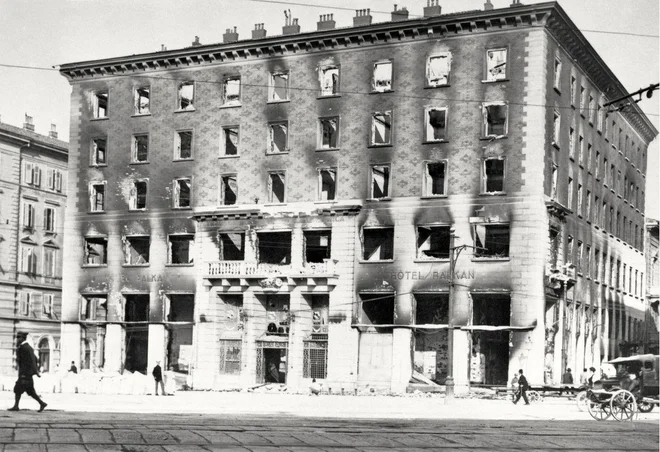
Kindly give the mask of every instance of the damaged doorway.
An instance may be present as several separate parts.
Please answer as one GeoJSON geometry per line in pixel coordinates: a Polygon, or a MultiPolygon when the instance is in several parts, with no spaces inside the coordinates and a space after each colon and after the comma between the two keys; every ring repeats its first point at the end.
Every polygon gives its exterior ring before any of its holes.
{"type": "Polygon", "coordinates": [[[448,293],[423,294],[415,293],[414,297],[415,303],[415,325],[420,327],[415,330],[414,355],[414,370],[422,374],[426,377],[440,384],[444,384],[447,377],[448,355],[448,329],[423,328],[448,324],[448,303],[449,297],[448,293]]]}
{"type": "Polygon", "coordinates": [[[479,330],[478,326],[491,326],[506,327],[510,326],[510,296],[506,294],[473,294],[473,318],[472,347],[469,354],[470,358],[470,382],[491,385],[506,385],[508,378],[509,356],[509,341],[510,331],[506,329],[495,331],[489,331],[479,330]]]}
{"type": "Polygon", "coordinates": [[[135,372],[147,373],[148,345],[149,298],[149,294],[125,294],[125,309],[124,316],[126,337],[125,335],[125,370],[135,372]]]}
{"type": "Polygon", "coordinates": [[[265,341],[257,343],[257,383],[276,383],[285,384],[286,380],[288,351],[287,344],[270,341],[265,341]]]}
{"type": "Polygon", "coordinates": [[[167,347],[166,351],[167,357],[166,363],[167,369],[179,373],[188,374],[192,361],[192,357],[194,318],[194,294],[168,294],[166,315],[167,347]]]}

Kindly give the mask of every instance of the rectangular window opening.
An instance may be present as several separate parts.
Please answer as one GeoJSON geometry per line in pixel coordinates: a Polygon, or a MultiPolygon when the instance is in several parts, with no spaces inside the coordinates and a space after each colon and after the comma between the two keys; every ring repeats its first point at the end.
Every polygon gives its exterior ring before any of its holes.
{"type": "Polygon", "coordinates": [[[321,231],[303,231],[305,250],[305,263],[321,263],[325,260],[331,258],[331,231],[327,230],[321,231]]]}
{"type": "Polygon", "coordinates": [[[191,207],[191,180],[188,178],[184,178],[182,179],[178,179],[174,181],[174,208],[187,208],[191,207]]]}
{"type": "Polygon", "coordinates": [[[475,244],[476,248],[475,253],[475,257],[480,258],[484,257],[493,258],[505,258],[509,256],[509,240],[510,228],[508,224],[504,225],[496,225],[478,224],[474,226],[475,244]]]}
{"type": "Polygon", "coordinates": [[[371,199],[381,199],[390,197],[390,165],[373,165],[371,168],[371,173],[370,196],[371,199]]]}
{"type": "Polygon", "coordinates": [[[107,265],[107,245],[108,241],[107,237],[88,237],[84,239],[84,261],[85,265],[107,265]]]}
{"type": "Polygon", "coordinates": [[[393,260],[394,228],[364,228],[362,232],[363,238],[363,260],[369,261],[393,260]]]}
{"type": "Polygon", "coordinates": [[[144,162],[148,161],[148,160],[149,135],[135,135],[133,138],[133,162],[144,162]]]}
{"type": "Polygon", "coordinates": [[[446,140],[447,124],[447,108],[434,108],[432,107],[425,110],[425,126],[426,132],[425,141],[442,141],[446,140]]]}
{"type": "Polygon", "coordinates": [[[417,226],[417,257],[421,259],[448,259],[450,250],[450,226],[417,226]]]}
{"type": "Polygon", "coordinates": [[[239,232],[233,233],[218,233],[219,243],[219,259],[229,261],[240,261],[244,260],[245,237],[245,233],[239,232]]]}
{"type": "Polygon", "coordinates": [[[168,264],[190,264],[194,262],[194,235],[190,234],[182,234],[180,235],[170,235],[168,238],[168,264]]]}
{"type": "Polygon", "coordinates": [[[484,183],[483,187],[485,193],[499,193],[504,192],[505,166],[505,160],[502,158],[492,158],[484,160],[484,183]]]}
{"type": "Polygon", "coordinates": [[[222,129],[223,151],[225,155],[229,156],[238,155],[239,135],[239,127],[226,127],[222,129]]]}
{"type": "Polygon", "coordinates": [[[373,76],[373,90],[379,92],[392,91],[392,64],[391,60],[386,62],[380,62],[374,64],[373,76]]]}
{"type": "Polygon", "coordinates": [[[108,118],[108,100],[109,96],[108,91],[100,91],[93,94],[93,108],[94,118],[98,119],[101,118],[108,118]]]}
{"type": "Polygon", "coordinates": [[[507,49],[493,49],[487,51],[487,81],[505,80],[507,77],[506,69],[507,49]]]}
{"type": "Polygon", "coordinates": [[[180,131],[176,133],[175,140],[175,154],[176,152],[175,159],[188,159],[192,158],[192,149],[193,131],[180,131]]]}
{"type": "Polygon", "coordinates": [[[448,85],[450,82],[451,58],[451,53],[447,52],[447,53],[440,54],[429,57],[427,64],[427,84],[432,87],[439,86],[448,85]]]}
{"type": "Polygon", "coordinates": [[[269,124],[269,136],[268,153],[283,153],[289,151],[288,146],[288,122],[282,122],[280,123],[275,123],[269,124]]]}
{"type": "Polygon", "coordinates": [[[502,137],[507,135],[507,112],[508,108],[506,104],[502,103],[484,104],[483,110],[484,132],[484,136],[489,137],[502,137]]]}
{"type": "Polygon", "coordinates": [[[150,257],[150,238],[147,236],[142,236],[138,237],[126,237],[123,239],[124,245],[124,264],[129,265],[148,265],[150,257]]]}
{"type": "Polygon", "coordinates": [[[92,147],[91,151],[92,155],[91,162],[92,165],[103,165],[107,164],[107,153],[106,155],[107,147],[107,138],[96,138],[92,140],[92,147]]]}
{"type": "Polygon", "coordinates": [[[332,117],[330,118],[323,118],[319,119],[319,128],[320,126],[319,135],[319,149],[333,149],[338,148],[339,122],[339,117],[332,117]]]}
{"type": "Polygon", "coordinates": [[[360,294],[361,316],[361,323],[370,324],[375,326],[380,325],[392,325],[394,321],[395,298],[393,294],[377,293],[379,294],[360,294]]]}
{"type": "Polygon", "coordinates": [[[178,110],[194,110],[194,82],[190,81],[179,83],[178,92],[178,110]]]}
{"type": "Polygon", "coordinates": [[[258,263],[281,265],[289,265],[291,262],[291,232],[286,231],[282,232],[257,232],[258,248],[258,263]]]}
{"type": "Polygon", "coordinates": [[[326,96],[337,95],[339,92],[339,68],[336,66],[329,66],[325,67],[321,67],[319,71],[320,93],[321,96],[326,96]]]}
{"type": "Polygon", "coordinates": [[[269,192],[268,203],[286,203],[286,176],[284,172],[270,172],[269,175],[269,192]]]}
{"type": "Polygon", "coordinates": [[[270,93],[269,100],[275,102],[280,101],[284,101],[289,99],[289,72],[277,72],[275,73],[271,73],[270,82],[270,93]]]}
{"type": "Polygon", "coordinates": [[[231,77],[224,80],[223,87],[223,103],[225,106],[240,105],[241,77],[231,77]]]}
{"type": "Polygon", "coordinates": [[[221,205],[232,205],[236,204],[237,200],[238,189],[237,184],[237,175],[222,175],[221,178],[221,205]]]}
{"type": "Polygon", "coordinates": [[[372,114],[372,124],[371,145],[387,145],[391,144],[391,137],[392,119],[391,110],[386,112],[380,112],[372,114]]]}
{"type": "Polygon", "coordinates": [[[325,201],[334,200],[336,196],[336,182],[337,172],[336,168],[325,168],[323,169],[319,169],[319,201],[325,201]]]}
{"type": "Polygon", "coordinates": [[[133,182],[133,186],[131,187],[130,200],[130,210],[142,210],[146,209],[147,191],[148,184],[146,180],[138,180],[133,182]]]}
{"type": "Polygon", "coordinates": [[[135,89],[134,106],[134,113],[138,115],[150,114],[150,86],[143,86],[135,89]]]}
{"type": "Polygon", "coordinates": [[[105,211],[105,183],[90,183],[90,201],[91,211],[96,212],[105,211]]]}
{"type": "Polygon", "coordinates": [[[447,166],[446,162],[443,161],[439,162],[428,162],[425,166],[425,196],[442,196],[446,195],[446,170],[447,166]]]}

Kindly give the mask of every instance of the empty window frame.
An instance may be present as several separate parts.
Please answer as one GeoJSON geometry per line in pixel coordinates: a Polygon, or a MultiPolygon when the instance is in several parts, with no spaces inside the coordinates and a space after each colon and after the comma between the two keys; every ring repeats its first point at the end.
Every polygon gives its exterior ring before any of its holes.
{"type": "Polygon", "coordinates": [[[127,236],[122,239],[123,243],[124,259],[124,265],[148,265],[150,257],[150,236],[127,236]]]}
{"type": "Polygon", "coordinates": [[[107,316],[107,295],[88,295],[86,296],[82,296],[80,300],[80,320],[106,320],[107,316]]]}
{"type": "Polygon", "coordinates": [[[178,86],[177,109],[181,111],[185,111],[194,110],[194,93],[195,89],[193,81],[186,81],[179,84],[178,86]]]}
{"type": "Polygon", "coordinates": [[[32,202],[23,200],[23,218],[22,225],[24,229],[32,229],[35,227],[36,215],[36,211],[35,204],[32,202]]]}
{"type": "Polygon", "coordinates": [[[241,105],[241,101],[240,97],[241,93],[241,80],[240,76],[232,76],[224,79],[223,84],[223,106],[234,106],[241,105]]]}
{"type": "Polygon", "coordinates": [[[257,238],[258,244],[257,248],[258,254],[258,262],[267,264],[288,265],[291,263],[291,231],[283,231],[281,232],[257,232],[257,238]]]}
{"type": "Polygon", "coordinates": [[[239,146],[240,130],[238,126],[228,126],[222,128],[221,135],[221,155],[226,156],[237,156],[239,146]]]}
{"type": "Polygon", "coordinates": [[[237,182],[237,174],[226,174],[220,176],[220,205],[232,205],[236,204],[237,200],[238,191],[237,182]]]}
{"type": "Polygon", "coordinates": [[[373,72],[373,78],[372,87],[374,91],[379,92],[392,91],[392,61],[382,61],[374,63],[373,72]]]}
{"type": "Polygon", "coordinates": [[[555,58],[554,62],[553,81],[553,86],[556,90],[560,91],[561,85],[561,81],[562,63],[560,58],[556,57],[555,58]]]}
{"type": "Polygon", "coordinates": [[[424,165],[424,186],[423,190],[424,196],[445,196],[447,193],[447,161],[437,161],[435,162],[426,162],[424,165]]]}
{"type": "Polygon", "coordinates": [[[285,101],[289,100],[289,72],[274,72],[270,74],[269,83],[269,94],[268,99],[270,102],[274,102],[285,101]]]}
{"type": "Polygon", "coordinates": [[[173,181],[173,208],[191,208],[192,191],[191,178],[178,178],[173,181]]]}
{"type": "Polygon", "coordinates": [[[92,266],[107,265],[107,247],[108,241],[107,237],[84,237],[84,265],[92,266]]]}
{"type": "Polygon", "coordinates": [[[425,110],[424,117],[425,135],[424,140],[427,142],[436,142],[445,141],[447,137],[447,125],[448,109],[445,107],[426,107],[425,110]]]}
{"type": "Polygon", "coordinates": [[[124,322],[145,322],[149,321],[149,312],[150,298],[149,294],[124,294],[124,322]]]}
{"type": "Polygon", "coordinates": [[[146,206],[148,186],[148,179],[133,180],[129,197],[129,210],[145,210],[146,206]]]}
{"type": "Polygon", "coordinates": [[[417,226],[417,259],[448,259],[450,250],[450,226],[436,226],[431,225],[427,226],[417,226]]]}
{"type": "Polygon", "coordinates": [[[331,255],[331,230],[309,230],[307,231],[303,231],[304,241],[304,254],[306,263],[321,263],[325,260],[330,259],[331,255]]]}
{"type": "Polygon", "coordinates": [[[168,264],[179,265],[192,264],[194,261],[194,234],[178,234],[168,236],[168,264]]]}
{"type": "Polygon", "coordinates": [[[134,115],[145,115],[150,114],[150,86],[142,86],[140,87],[136,87],[134,91],[134,115]]]}
{"type": "Polygon", "coordinates": [[[245,257],[245,232],[218,232],[219,246],[219,259],[222,261],[242,261],[245,257]]]}
{"type": "Polygon", "coordinates": [[[336,196],[337,172],[337,168],[318,168],[318,201],[326,201],[335,200],[336,196]]]}
{"type": "Polygon", "coordinates": [[[96,166],[107,165],[107,138],[105,137],[95,138],[91,140],[91,153],[90,164],[96,166]]]}
{"type": "Polygon", "coordinates": [[[482,111],[483,119],[483,133],[485,137],[501,137],[507,135],[508,125],[508,105],[504,102],[493,102],[491,103],[484,103],[482,111]]]}
{"type": "Polygon", "coordinates": [[[576,77],[573,75],[571,75],[570,82],[570,102],[571,106],[575,106],[576,86],[576,77]]]}
{"type": "Polygon", "coordinates": [[[553,130],[552,143],[555,147],[559,147],[560,145],[561,119],[561,115],[558,110],[554,110],[553,115],[553,130]]]}
{"type": "Polygon", "coordinates": [[[583,84],[580,88],[580,93],[579,104],[580,112],[583,116],[584,114],[584,110],[586,107],[586,100],[587,92],[583,84]]]}
{"type": "Polygon", "coordinates": [[[337,116],[331,117],[319,118],[318,145],[318,149],[335,149],[339,147],[339,117],[337,116]]]}
{"type": "Polygon", "coordinates": [[[588,105],[589,111],[588,113],[589,123],[593,125],[595,116],[597,112],[597,110],[595,100],[593,96],[589,94],[589,101],[588,105]]]}
{"type": "Polygon", "coordinates": [[[378,145],[390,145],[392,141],[392,111],[386,111],[384,112],[377,112],[372,114],[371,137],[371,145],[377,146],[378,145]]]}
{"type": "Polygon", "coordinates": [[[268,187],[268,203],[286,203],[286,173],[283,171],[273,171],[269,172],[268,187]]]}
{"type": "Polygon", "coordinates": [[[426,74],[427,76],[427,86],[434,87],[448,85],[450,82],[451,60],[451,52],[444,52],[435,55],[429,56],[427,60],[426,74]]]}
{"type": "Polygon", "coordinates": [[[501,157],[497,158],[488,158],[483,161],[483,170],[482,193],[501,193],[505,192],[504,181],[505,183],[505,171],[506,167],[505,162],[505,158],[501,157]]]}
{"type": "Polygon", "coordinates": [[[177,131],[175,134],[175,160],[192,159],[193,139],[193,133],[190,129],[185,131],[177,131]]]}
{"type": "Polygon", "coordinates": [[[149,141],[149,134],[141,134],[139,135],[134,135],[132,141],[132,161],[135,163],[142,163],[148,161],[149,141]]]}
{"type": "Polygon", "coordinates": [[[568,179],[567,188],[567,205],[569,209],[573,210],[573,178],[569,177],[568,179]]]}
{"type": "Polygon", "coordinates": [[[105,210],[105,196],[106,182],[104,181],[102,182],[90,182],[89,187],[90,211],[95,212],[101,212],[105,210]]]}
{"type": "Polygon", "coordinates": [[[108,100],[109,98],[108,91],[97,91],[92,94],[93,114],[93,118],[97,119],[106,118],[108,117],[108,100]]]}
{"type": "Polygon", "coordinates": [[[505,258],[509,256],[509,249],[510,229],[509,224],[474,224],[475,253],[475,257],[480,258],[484,257],[491,258],[505,258]]]}
{"type": "Polygon", "coordinates": [[[56,222],[56,212],[55,208],[49,207],[45,207],[44,210],[43,227],[45,232],[55,232],[56,222]]]}
{"type": "Polygon", "coordinates": [[[54,277],[58,275],[56,275],[57,263],[56,259],[57,253],[57,249],[49,246],[43,247],[43,276],[48,277],[54,277]]]}
{"type": "Polygon", "coordinates": [[[552,165],[551,181],[551,185],[550,196],[553,200],[557,200],[557,194],[558,172],[558,165],[554,163],[552,165]]]}
{"type": "Polygon", "coordinates": [[[573,127],[569,128],[569,158],[574,159],[575,157],[575,130],[573,127]]]}
{"type": "Polygon", "coordinates": [[[390,165],[378,165],[372,165],[370,168],[370,186],[369,199],[381,199],[390,197],[390,165]]]}
{"type": "Polygon", "coordinates": [[[38,268],[38,260],[35,247],[23,244],[21,244],[21,272],[28,274],[37,274],[38,268]]]}
{"type": "Polygon", "coordinates": [[[278,122],[269,123],[268,127],[269,131],[267,152],[273,154],[289,152],[288,141],[288,121],[282,121],[278,122]]]}
{"type": "Polygon", "coordinates": [[[394,231],[394,227],[364,227],[362,230],[362,238],[363,252],[362,257],[364,261],[374,261],[393,260],[394,231]]]}
{"type": "Polygon", "coordinates": [[[392,293],[374,293],[366,294],[360,294],[360,305],[361,309],[360,322],[364,324],[379,325],[391,325],[394,323],[395,297],[392,293]]]}
{"type": "Polygon", "coordinates": [[[490,81],[507,80],[507,48],[501,48],[499,49],[489,49],[486,53],[486,81],[490,81]]]}
{"type": "Polygon", "coordinates": [[[339,66],[333,66],[321,66],[319,70],[320,96],[331,96],[339,94],[339,75],[340,73],[339,66]]]}

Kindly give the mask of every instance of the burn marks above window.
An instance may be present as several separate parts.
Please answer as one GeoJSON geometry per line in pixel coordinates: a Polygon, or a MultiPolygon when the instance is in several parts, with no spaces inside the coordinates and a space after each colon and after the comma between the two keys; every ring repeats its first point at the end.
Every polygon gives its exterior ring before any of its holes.
{"type": "Polygon", "coordinates": [[[451,52],[444,52],[428,56],[426,70],[426,82],[428,87],[433,87],[448,86],[450,82],[451,60],[451,52]]]}
{"type": "Polygon", "coordinates": [[[274,72],[270,74],[268,100],[270,102],[281,102],[290,100],[289,93],[289,72],[282,71],[280,72],[274,72]]]}
{"type": "Polygon", "coordinates": [[[483,126],[483,137],[490,138],[499,138],[507,136],[508,124],[508,105],[504,102],[490,102],[482,104],[483,126]]]}
{"type": "Polygon", "coordinates": [[[500,194],[505,192],[504,182],[505,178],[505,158],[488,158],[483,161],[482,186],[482,193],[496,194],[500,194]]]}
{"type": "Polygon", "coordinates": [[[289,265],[291,262],[291,231],[284,231],[282,232],[257,232],[257,241],[258,263],[281,265],[289,265]]]}
{"type": "Polygon", "coordinates": [[[337,168],[318,168],[318,195],[317,197],[319,201],[326,201],[335,200],[336,194],[336,190],[337,168]]]}
{"type": "Polygon", "coordinates": [[[145,266],[149,264],[150,258],[150,240],[149,236],[127,236],[122,239],[123,243],[124,259],[124,265],[135,266],[145,266]]]}
{"type": "Polygon", "coordinates": [[[450,226],[431,225],[427,226],[417,226],[417,258],[426,260],[445,259],[449,259],[450,243],[450,226]]]}
{"type": "Polygon", "coordinates": [[[98,182],[90,182],[89,187],[90,211],[93,212],[105,212],[105,203],[106,181],[100,181],[98,182]]]}
{"type": "Polygon", "coordinates": [[[474,256],[477,258],[508,258],[509,254],[509,250],[510,228],[508,224],[480,224],[474,224],[474,242],[476,247],[474,256]]]}
{"type": "Polygon", "coordinates": [[[362,242],[363,248],[362,261],[374,261],[393,260],[394,256],[393,252],[394,238],[394,227],[364,227],[362,230],[362,242]]]}
{"type": "Polygon", "coordinates": [[[107,245],[108,241],[107,237],[84,237],[84,265],[93,266],[107,265],[107,245]]]}
{"type": "Polygon", "coordinates": [[[146,208],[148,181],[147,179],[142,179],[133,181],[131,188],[129,199],[129,210],[145,210],[146,208]]]}
{"type": "Polygon", "coordinates": [[[229,232],[227,233],[218,233],[219,249],[219,260],[238,261],[242,261],[245,257],[245,232],[229,232]]]}
{"type": "Polygon", "coordinates": [[[447,192],[447,161],[443,161],[429,162],[425,162],[424,167],[423,196],[446,196],[447,192]]]}
{"type": "Polygon", "coordinates": [[[103,166],[107,165],[107,137],[101,137],[97,138],[92,138],[90,146],[90,166],[103,166]]]}
{"type": "Polygon", "coordinates": [[[288,143],[288,121],[277,122],[269,123],[268,128],[269,137],[268,135],[267,153],[272,154],[279,154],[289,152],[288,143]]]}
{"type": "Polygon", "coordinates": [[[92,99],[93,119],[101,119],[108,118],[108,105],[109,95],[107,90],[105,91],[97,91],[92,94],[92,99]]]}
{"type": "Polygon", "coordinates": [[[339,117],[335,116],[333,117],[319,118],[318,139],[317,149],[335,149],[339,148],[339,117]]]}
{"type": "Polygon", "coordinates": [[[392,61],[388,61],[374,62],[373,76],[372,87],[373,91],[378,92],[383,92],[392,91],[392,61]]]}
{"type": "Polygon", "coordinates": [[[178,178],[173,181],[173,208],[190,208],[191,206],[192,191],[191,178],[178,178]]]}
{"type": "Polygon", "coordinates": [[[445,107],[426,107],[424,113],[424,127],[425,125],[424,138],[424,142],[442,142],[447,140],[447,125],[448,109],[445,107]]]}
{"type": "Polygon", "coordinates": [[[339,94],[339,75],[340,73],[339,66],[332,65],[330,66],[321,66],[319,69],[320,97],[324,97],[331,96],[335,96],[339,94]]]}
{"type": "Polygon", "coordinates": [[[194,234],[177,234],[168,236],[168,264],[175,265],[181,265],[192,264],[194,261],[194,234]]]}

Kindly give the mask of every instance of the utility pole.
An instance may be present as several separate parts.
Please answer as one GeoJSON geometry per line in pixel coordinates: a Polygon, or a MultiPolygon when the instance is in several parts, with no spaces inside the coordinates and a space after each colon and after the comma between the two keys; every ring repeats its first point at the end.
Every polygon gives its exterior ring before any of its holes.
{"type": "Polygon", "coordinates": [[[453,339],[454,334],[453,327],[453,321],[454,285],[455,258],[454,255],[455,229],[452,227],[450,230],[449,257],[450,262],[449,273],[450,273],[449,280],[448,314],[448,329],[447,344],[448,350],[447,377],[445,383],[446,387],[445,400],[445,404],[451,404],[454,399],[453,359],[453,339]]]}

